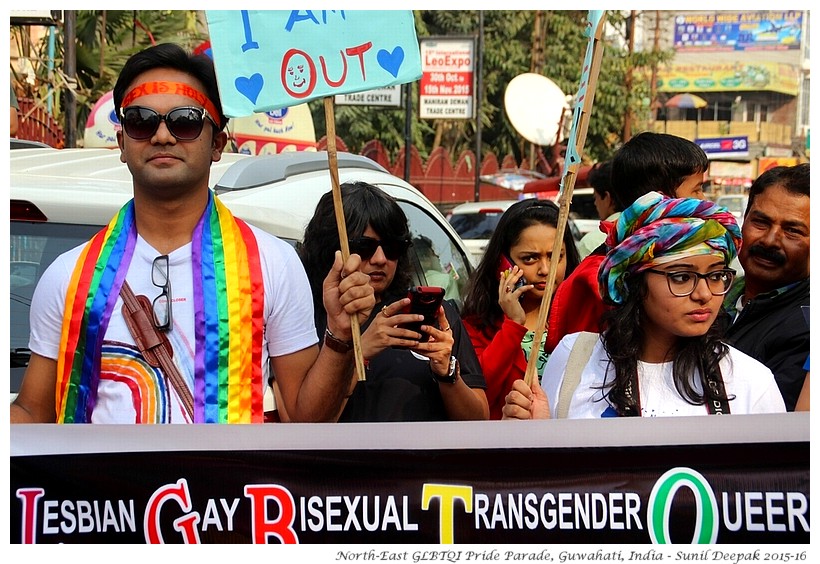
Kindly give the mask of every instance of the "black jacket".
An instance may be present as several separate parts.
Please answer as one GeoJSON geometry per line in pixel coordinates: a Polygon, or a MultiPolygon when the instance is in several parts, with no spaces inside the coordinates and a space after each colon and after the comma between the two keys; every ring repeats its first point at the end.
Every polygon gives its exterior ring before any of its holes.
{"type": "Polygon", "coordinates": [[[809,353],[809,326],[802,310],[802,306],[809,306],[810,292],[810,279],[807,278],[784,291],[776,291],[760,295],[747,303],[737,318],[726,331],[725,339],[728,343],[765,364],[773,372],[788,411],[793,411],[805,377],[804,365],[809,353]]]}

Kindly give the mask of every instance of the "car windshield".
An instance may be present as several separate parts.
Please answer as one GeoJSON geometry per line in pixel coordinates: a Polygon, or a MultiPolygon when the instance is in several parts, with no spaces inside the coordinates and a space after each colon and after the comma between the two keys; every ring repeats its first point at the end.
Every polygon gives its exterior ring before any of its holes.
{"type": "Polygon", "coordinates": [[[34,290],[45,269],[62,253],[86,241],[102,227],[98,226],[66,224],[42,222],[11,221],[10,267],[10,337],[11,359],[11,392],[17,392],[30,356],[28,347],[29,335],[29,311],[34,290]]]}
{"type": "Polygon", "coordinates": [[[491,211],[480,211],[473,213],[460,213],[450,216],[449,221],[458,234],[464,239],[489,239],[494,231],[503,213],[499,210],[491,211]]]}

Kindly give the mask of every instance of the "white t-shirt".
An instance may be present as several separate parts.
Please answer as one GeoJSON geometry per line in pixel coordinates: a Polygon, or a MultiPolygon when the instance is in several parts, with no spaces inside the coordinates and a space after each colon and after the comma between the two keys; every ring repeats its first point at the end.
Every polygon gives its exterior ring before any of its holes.
{"type": "MultiPolygon", "coordinates": [[[[730,414],[740,414],[786,412],[785,406],[772,372],[763,364],[742,352],[730,346],[728,355],[719,361],[726,392],[732,399],[729,403],[730,414]]],[[[653,364],[638,361],[638,386],[640,395],[641,415],[645,417],[707,415],[707,408],[702,405],[692,405],[682,398],[675,388],[672,376],[672,362],[653,364]]],[[[614,378],[614,367],[610,366],[602,342],[598,339],[587,362],[582,371],[579,383],[570,402],[568,418],[598,418],[603,416],[609,405],[600,386],[606,381],[611,382],[614,378]]],[[[550,410],[553,417],[557,415],[557,402],[569,355],[579,333],[573,333],[564,337],[551,355],[544,370],[541,383],[550,403],[550,410]]],[[[694,386],[701,391],[697,381],[694,386]]]]}
{"type": "MultiPolygon", "coordinates": [[[[164,383],[159,376],[143,359],[124,321],[121,296],[115,306],[105,335],[102,354],[104,373],[101,377],[96,404],[90,420],[94,423],[134,423],[137,419],[137,408],[141,410],[140,419],[145,422],[189,423],[176,393],[162,393],[164,383]]],[[[290,354],[311,346],[318,341],[314,322],[312,297],[307,276],[295,250],[287,243],[251,225],[258,244],[264,285],[264,344],[262,357],[263,387],[267,387],[270,357],[290,354]]],[[[51,359],[57,359],[66,297],[70,278],[83,245],[62,254],[48,268],[39,282],[32,299],[30,348],[32,352],[51,359]]],[[[173,330],[166,333],[174,349],[174,359],[193,394],[195,338],[191,256],[191,243],[169,253],[169,277],[171,286],[173,330]]],[[[138,235],[132,259],[126,279],[136,295],[144,295],[152,300],[162,292],[151,280],[152,262],[160,254],[138,235]]]]}

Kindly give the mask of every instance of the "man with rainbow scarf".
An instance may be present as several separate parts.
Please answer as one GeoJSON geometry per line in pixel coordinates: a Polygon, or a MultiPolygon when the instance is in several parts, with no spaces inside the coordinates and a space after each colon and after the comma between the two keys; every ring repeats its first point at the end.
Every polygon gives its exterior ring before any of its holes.
{"type": "Polygon", "coordinates": [[[123,128],[116,133],[122,159],[132,173],[134,196],[107,225],[87,243],[63,254],[45,272],[35,292],[31,310],[30,361],[18,396],[11,406],[11,423],[250,423],[263,421],[263,393],[273,371],[288,413],[294,421],[327,421],[334,417],[354,376],[351,315],[364,321],[376,302],[367,276],[358,271],[360,257],[352,254],[344,264],[340,252],[322,287],[327,319],[326,346],[318,350],[310,286],[298,256],[289,244],[232,216],[208,187],[211,162],[219,161],[227,139],[213,64],[206,55],[191,56],[177,45],[163,44],[138,52],[125,64],[114,89],[115,108],[123,128]]]}

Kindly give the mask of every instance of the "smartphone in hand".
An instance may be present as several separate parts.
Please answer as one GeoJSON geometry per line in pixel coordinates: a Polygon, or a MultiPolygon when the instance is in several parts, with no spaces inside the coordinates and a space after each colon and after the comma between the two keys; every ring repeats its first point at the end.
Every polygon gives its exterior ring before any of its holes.
{"type": "MultiPolygon", "coordinates": [[[[511,270],[514,264],[511,258],[507,254],[502,253],[500,261],[498,270],[499,274],[499,280],[501,277],[501,273],[506,271],[511,270]]],[[[529,283],[525,279],[522,275],[518,280],[513,287],[513,291],[529,283]]]]}
{"type": "Polygon", "coordinates": [[[402,313],[422,314],[425,320],[402,325],[401,327],[415,331],[421,335],[420,342],[427,342],[429,339],[429,334],[421,331],[421,325],[435,326],[437,322],[437,318],[436,314],[442,303],[445,293],[445,289],[440,287],[430,286],[418,286],[412,287],[408,290],[408,296],[411,300],[410,304],[406,306],[402,313]]]}

